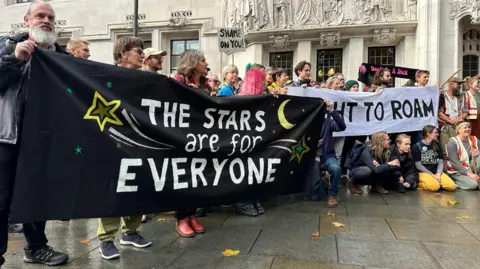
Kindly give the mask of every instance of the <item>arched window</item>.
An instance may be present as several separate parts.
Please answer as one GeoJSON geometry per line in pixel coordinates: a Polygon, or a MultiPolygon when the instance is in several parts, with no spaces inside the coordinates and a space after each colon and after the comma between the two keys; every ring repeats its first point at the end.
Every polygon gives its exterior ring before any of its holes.
{"type": "Polygon", "coordinates": [[[477,29],[468,29],[463,35],[463,67],[462,69],[463,77],[472,76],[479,74],[479,70],[480,42],[480,31],[477,29]]]}

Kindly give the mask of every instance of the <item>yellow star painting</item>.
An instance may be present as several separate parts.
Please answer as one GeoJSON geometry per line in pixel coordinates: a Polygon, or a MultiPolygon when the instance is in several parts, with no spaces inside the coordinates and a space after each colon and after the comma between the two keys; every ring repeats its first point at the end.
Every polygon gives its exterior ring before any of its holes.
{"type": "Polygon", "coordinates": [[[121,101],[119,100],[115,100],[108,102],[105,99],[100,93],[96,91],[94,95],[92,106],[88,110],[84,117],[85,120],[91,119],[92,120],[96,120],[98,124],[101,131],[103,131],[107,122],[112,124],[119,125],[123,125],[123,124],[114,112],[120,107],[121,101]]]}
{"type": "Polygon", "coordinates": [[[300,164],[304,154],[310,151],[310,149],[306,143],[305,142],[305,136],[303,136],[302,139],[292,146],[292,154],[290,158],[290,161],[297,159],[299,164],[300,164]]]}

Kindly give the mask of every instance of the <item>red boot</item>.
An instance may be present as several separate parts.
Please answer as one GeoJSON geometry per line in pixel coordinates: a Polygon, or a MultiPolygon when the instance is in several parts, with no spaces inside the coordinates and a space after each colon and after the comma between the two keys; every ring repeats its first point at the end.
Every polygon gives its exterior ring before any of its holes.
{"type": "Polygon", "coordinates": [[[195,216],[189,216],[188,219],[189,219],[188,222],[190,226],[195,232],[196,233],[204,233],[205,231],[204,227],[198,223],[198,222],[195,216]]]}
{"type": "Polygon", "coordinates": [[[177,233],[183,237],[194,237],[195,235],[195,233],[190,226],[188,222],[188,216],[187,218],[179,220],[177,222],[175,229],[177,233]]]}

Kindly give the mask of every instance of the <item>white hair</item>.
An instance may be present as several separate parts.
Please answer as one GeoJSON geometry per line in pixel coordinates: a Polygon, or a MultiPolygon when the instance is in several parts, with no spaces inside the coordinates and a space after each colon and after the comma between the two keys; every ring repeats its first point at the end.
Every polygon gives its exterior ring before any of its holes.
{"type": "Polygon", "coordinates": [[[47,3],[43,0],[36,0],[34,1],[28,5],[25,13],[25,17],[30,17],[32,8],[36,5],[42,3],[44,3],[51,7],[54,15],[55,15],[55,13],[53,9],[49,3],[47,3]]]}
{"type": "Polygon", "coordinates": [[[58,37],[57,33],[56,32],[54,28],[52,31],[44,31],[40,28],[42,25],[37,26],[39,27],[32,27],[30,31],[30,32],[32,36],[38,44],[47,44],[53,47],[58,37]]]}

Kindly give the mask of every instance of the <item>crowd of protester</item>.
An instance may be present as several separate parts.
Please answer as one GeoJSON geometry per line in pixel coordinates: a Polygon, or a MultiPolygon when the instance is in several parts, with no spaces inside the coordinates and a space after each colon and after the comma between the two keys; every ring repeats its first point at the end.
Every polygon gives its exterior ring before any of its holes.
{"type": "MultiPolygon", "coordinates": [[[[419,189],[435,192],[441,189],[453,192],[456,188],[475,191],[479,186],[480,145],[477,138],[480,134],[480,82],[480,75],[464,80],[453,77],[447,81],[447,90],[440,93],[438,128],[430,124],[415,132],[396,134],[377,132],[368,136],[348,137],[334,137],[333,132],[343,132],[347,127],[340,113],[335,110],[332,101],[325,100],[326,118],[322,127],[314,161],[307,180],[307,197],[313,200],[326,200],[329,207],[338,206],[337,198],[342,182],[352,194],[367,194],[372,191],[387,195],[389,191],[404,192],[419,189]]],[[[48,3],[36,2],[29,6],[25,19],[30,31],[7,39],[5,43],[0,45],[0,70],[4,76],[0,80],[0,113],[3,124],[10,128],[0,128],[0,197],[0,255],[7,251],[8,232],[24,232],[27,243],[24,253],[24,262],[58,265],[68,261],[68,255],[57,251],[47,245],[48,240],[45,235],[45,222],[19,225],[8,224],[18,151],[17,134],[10,130],[20,130],[20,122],[15,115],[22,115],[21,110],[12,111],[12,107],[23,107],[25,100],[25,89],[18,78],[28,70],[26,63],[36,46],[85,59],[90,57],[89,42],[84,40],[70,40],[66,52],[57,45],[54,25],[55,17],[54,11],[48,3]]],[[[170,75],[171,79],[189,87],[195,88],[214,98],[220,98],[251,95],[274,95],[287,94],[289,87],[309,87],[356,93],[360,91],[378,93],[392,85],[392,75],[388,69],[381,69],[374,74],[372,85],[363,86],[356,80],[348,80],[340,73],[333,74],[325,81],[317,81],[311,77],[311,63],[301,60],[293,70],[297,79],[289,78],[289,70],[269,67],[253,63],[247,65],[244,79],[239,77],[239,68],[233,64],[225,66],[220,75],[211,73],[204,53],[198,50],[187,50],[181,56],[177,72],[170,75]]],[[[99,249],[103,258],[114,259],[120,256],[114,242],[117,231],[121,229],[120,244],[143,248],[150,246],[152,242],[142,237],[138,231],[140,223],[148,221],[148,215],[99,219],[97,235],[101,245],[99,249]]],[[[163,58],[168,52],[151,48],[145,48],[141,38],[125,36],[117,39],[114,46],[113,57],[115,66],[157,73],[162,70],[163,58]]],[[[198,219],[212,210],[208,208],[178,208],[175,212],[176,223],[175,232],[184,237],[191,237],[206,231],[198,219]]],[[[252,217],[264,214],[265,210],[260,201],[240,201],[234,205],[222,205],[226,207],[235,207],[237,214],[252,217]]],[[[421,70],[416,73],[416,81],[409,81],[405,86],[428,86],[429,71],[421,70]]],[[[1,256],[0,267],[5,262],[1,256]]]]}

